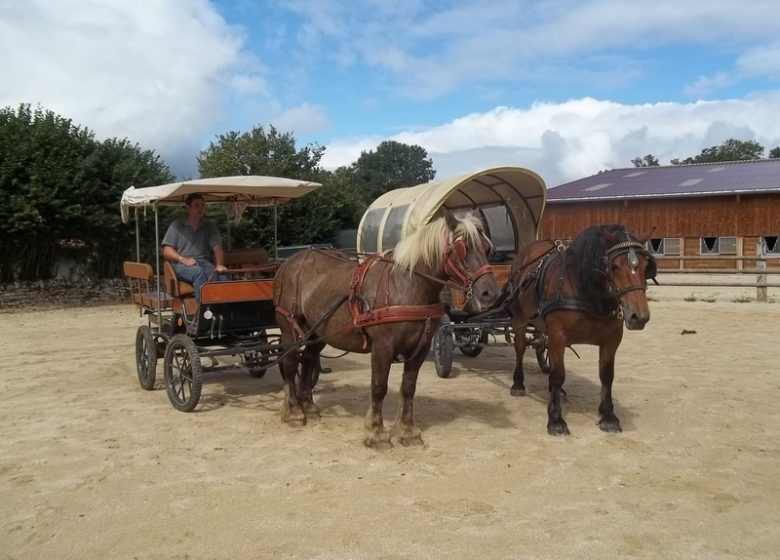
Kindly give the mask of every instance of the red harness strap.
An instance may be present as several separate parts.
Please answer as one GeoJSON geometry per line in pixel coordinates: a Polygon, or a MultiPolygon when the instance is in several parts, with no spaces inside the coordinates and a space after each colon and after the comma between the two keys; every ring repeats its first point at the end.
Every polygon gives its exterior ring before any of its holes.
{"type": "Polygon", "coordinates": [[[431,320],[439,318],[445,314],[446,307],[442,302],[428,305],[398,305],[379,308],[353,317],[354,328],[359,328],[363,332],[365,349],[367,342],[367,337],[363,329],[369,326],[392,322],[409,321],[425,321],[425,329],[414,351],[405,359],[410,360],[419,354],[427,344],[431,336],[431,320]]]}

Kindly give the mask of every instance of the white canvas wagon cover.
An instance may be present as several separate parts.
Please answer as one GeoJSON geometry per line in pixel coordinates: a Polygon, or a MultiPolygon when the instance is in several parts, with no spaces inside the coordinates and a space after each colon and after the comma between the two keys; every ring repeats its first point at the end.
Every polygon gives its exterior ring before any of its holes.
{"type": "Polygon", "coordinates": [[[442,207],[460,214],[475,210],[483,220],[493,242],[499,251],[514,252],[536,239],[540,220],[546,202],[547,190],[543,179],[531,170],[516,166],[502,166],[387,192],[375,200],[363,215],[358,231],[357,244],[358,251],[367,253],[382,252],[391,249],[401,240],[429,222],[442,207]]]}
{"type": "Polygon", "coordinates": [[[129,209],[147,206],[172,205],[182,205],[189,194],[200,193],[207,202],[221,202],[232,203],[237,217],[248,206],[269,206],[282,203],[309,193],[320,187],[320,183],[293,179],[265,176],[256,176],[248,175],[199,179],[173,183],[159,186],[139,188],[131,187],[124,192],[120,204],[123,222],[129,221],[129,209]]]}

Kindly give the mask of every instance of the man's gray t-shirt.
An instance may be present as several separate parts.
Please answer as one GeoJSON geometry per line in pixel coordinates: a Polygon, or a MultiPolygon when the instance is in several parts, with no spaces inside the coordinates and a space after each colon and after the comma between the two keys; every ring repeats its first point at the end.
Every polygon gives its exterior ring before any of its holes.
{"type": "Polygon", "coordinates": [[[216,226],[208,220],[203,219],[198,229],[194,231],[185,218],[178,218],[172,222],[167,231],[162,242],[163,246],[168,245],[172,247],[180,254],[185,257],[192,257],[196,259],[203,259],[212,260],[212,248],[221,244],[216,226]]]}

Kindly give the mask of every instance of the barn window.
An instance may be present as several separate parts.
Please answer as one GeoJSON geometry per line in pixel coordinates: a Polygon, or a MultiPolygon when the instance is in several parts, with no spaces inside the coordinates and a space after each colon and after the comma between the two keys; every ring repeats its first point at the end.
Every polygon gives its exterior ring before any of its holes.
{"type": "Polygon", "coordinates": [[[764,250],[767,255],[780,255],[780,236],[776,235],[772,236],[762,236],[762,240],[764,245],[764,250]]]}
{"type": "Polygon", "coordinates": [[[680,256],[680,238],[651,238],[647,243],[647,249],[651,254],[663,256],[680,256]]]}
{"type": "Polygon", "coordinates": [[[700,249],[702,255],[736,255],[736,237],[732,236],[726,236],[722,237],[704,237],[700,238],[700,249]]]}

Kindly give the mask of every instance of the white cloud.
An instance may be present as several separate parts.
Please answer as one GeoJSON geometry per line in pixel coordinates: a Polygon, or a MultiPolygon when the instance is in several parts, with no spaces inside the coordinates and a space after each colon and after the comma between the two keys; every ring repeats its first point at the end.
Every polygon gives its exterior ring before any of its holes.
{"type": "Polygon", "coordinates": [[[780,79],[780,43],[773,43],[773,44],[755,47],[748,50],[739,57],[737,61],[737,67],[739,71],[748,76],[766,76],[776,79],[780,79]]]}
{"type": "Polygon", "coordinates": [[[631,167],[631,159],[653,153],[665,165],[672,159],[698,155],[703,148],[719,144],[731,137],[756,140],[768,150],[780,144],[780,93],[774,92],[740,99],[689,103],[662,103],[631,105],[585,98],[558,104],[538,103],[527,109],[499,107],[485,113],[476,113],[427,130],[404,132],[389,138],[369,138],[342,141],[327,147],[322,163],[330,169],[356,161],[361,151],[375,149],[381,140],[389,139],[422,146],[428,151],[440,178],[502,164],[524,165],[538,172],[552,186],[589,175],[608,168],[631,167]]]}
{"type": "Polygon", "coordinates": [[[327,116],[326,111],[321,107],[307,103],[305,103],[297,107],[281,111],[273,117],[273,123],[276,128],[283,131],[290,132],[295,136],[311,135],[321,131],[330,125],[330,120],[327,116]]]}
{"type": "Polygon", "coordinates": [[[28,0],[0,4],[0,58],[0,106],[15,106],[21,103],[38,104],[93,130],[98,137],[125,137],[157,152],[177,171],[194,173],[194,160],[204,137],[225,119],[226,104],[231,95],[264,92],[266,88],[258,62],[242,52],[243,37],[238,30],[228,25],[206,0],[101,0],[70,0],[64,1],[28,0]]]}

